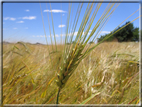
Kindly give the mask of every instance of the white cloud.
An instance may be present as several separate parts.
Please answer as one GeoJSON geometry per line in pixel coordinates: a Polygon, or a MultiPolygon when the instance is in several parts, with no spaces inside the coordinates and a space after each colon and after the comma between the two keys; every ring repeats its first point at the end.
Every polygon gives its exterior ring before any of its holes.
{"type": "Polygon", "coordinates": [[[74,36],[77,36],[78,32],[76,32],[75,31],[74,36]]]}
{"type": "Polygon", "coordinates": [[[18,28],[14,28],[12,29],[16,29],[18,28]]]}
{"type": "MultiPolygon", "coordinates": [[[[48,38],[53,37],[55,36],[52,34],[47,36],[50,37],[48,38]]],[[[59,37],[59,35],[57,34],[54,35],[57,37],[59,37]]]]}
{"type": "MultiPolygon", "coordinates": [[[[74,35],[73,34],[73,32],[68,34],[67,35],[68,36],[72,36],[73,35],[74,36],[77,36],[78,32],[77,30],[75,33],[74,31],[74,35]]],[[[56,37],[63,36],[61,37],[65,36],[67,36],[65,35],[67,34],[58,34],[60,35],[56,34],[55,35],[56,37]]],[[[51,33],[51,37],[54,37],[53,33],[52,35],[51,33]]],[[[82,35],[86,34],[85,33],[84,31],[82,35]]],[[[47,36],[50,37],[50,35],[47,36]]],[[[88,35],[90,34],[89,32],[88,35]]]]}
{"type": "Polygon", "coordinates": [[[36,35],[38,36],[33,35],[32,37],[39,37],[37,38],[41,37],[45,37],[45,35],[36,35]]]}
{"type": "Polygon", "coordinates": [[[85,33],[84,31],[82,35],[86,34],[85,33]]]}
{"type": "Polygon", "coordinates": [[[10,17],[5,17],[2,19],[7,20],[12,20],[12,21],[16,20],[16,18],[10,17]]]}
{"type": "Polygon", "coordinates": [[[65,27],[65,25],[60,25],[57,27],[62,28],[60,27],[65,27]]]}
{"type": "Polygon", "coordinates": [[[47,12],[60,13],[66,13],[66,11],[53,9],[54,10],[45,10],[42,12],[47,12]]]}
{"type": "MultiPolygon", "coordinates": [[[[78,32],[77,30],[76,32],[74,32],[74,36],[77,36],[78,32]]],[[[69,33],[68,36],[72,36],[73,34],[73,33],[69,33]]],[[[82,35],[85,35],[85,32],[83,32],[82,35]]],[[[90,33],[87,34],[90,35],[90,33]]],[[[64,33],[63,35],[65,35],[64,33]]]]}
{"type": "MultiPolygon", "coordinates": [[[[76,31],[75,33],[74,31],[74,36],[77,36],[78,32],[76,31]]],[[[73,33],[69,33],[68,36],[72,36],[73,34],[73,33]]],[[[65,33],[64,35],[66,35],[65,33]]]]}
{"type": "Polygon", "coordinates": [[[19,21],[16,23],[24,23],[24,21],[19,21]]]}
{"type": "MultiPolygon", "coordinates": [[[[85,32],[83,32],[83,35],[85,35],[85,32]]],[[[90,35],[90,31],[89,33],[86,35],[90,35]]],[[[92,30],[91,29],[91,31],[92,31],[92,30]]],[[[86,31],[86,33],[87,33],[87,32],[86,31]]]]}
{"type": "Polygon", "coordinates": [[[31,20],[36,19],[36,16],[31,16],[27,17],[28,16],[24,17],[21,19],[26,19],[31,20]]]}
{"type": "Polygon", "coordinates": [[[17,19],[15,18],[11,18],[8,20],[12,20],[13,21],[17,19]]]}
{"type": "Polygon", "coordinates": [[[110,31],[101,31],[101,34],[106,34],[110,33],[110,31]]]}
{"type": "Polygon", "coordinates": [[[2,19],[7,20],[9,19],[9,17],[5,17],[2,19]]]}
{"type": "Polygon", "coordinates": [[[31,10],[28,9],[24,11],[28,12],[31,10]]]}
{"type": "MultiPolygon", "coordinates": [[[[51,37],[54,37],[54,35],[52,34],[50,35],[52,36],[48,35],[49,39],[51,37]]],[[[60,37],[59,36],[58,34],[55,34],[55,37],[60,37]]],[[[61,36],[61,35],[60,34],[60,36],[61,36]]],[[[44,37],[45,37],[45,36],[44,35],[44,37]]]]}
{"type": "Polygon", "coordinates": [[[93,30],[88,30],[91,31],[93,30]]]}
{"type": "Polygon", "coordinates": [[[42,12],[50,12],[50,10],[45,10],[42,12]]]}

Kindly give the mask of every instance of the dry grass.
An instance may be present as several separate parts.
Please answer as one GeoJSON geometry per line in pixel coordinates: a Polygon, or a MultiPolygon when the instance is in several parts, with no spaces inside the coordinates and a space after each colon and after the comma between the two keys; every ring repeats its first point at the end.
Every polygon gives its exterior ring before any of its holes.
{"type": "MultiPolygon", "coordinates": [[[[103,104],[135,104],[139,103],[139,69],[138,65],[139,55],[139,43],[121,43],[113,42],[111,43],[102,43],[91,52],[86,58],[82,60],[77,68],[66,83],[63,89],[61,90],[59,100],[61,104],[103,104]]],[[[50,57],[46,46],[42,45],[35,45],[27,44],[24,46],[21,44],[4,44],[3,47],[3,100],[4,104],[56,104],[56,98],[58,89],[55,80],[57,77],[56,73],[59,69],[59,61],[61,56],[61,52],[65,47],[62,45],[57,45],[57,49],[61,51],[56,53],[52,53],[50,57]]],[[[51,46],[48,47],[51,48],[51,46]]]]}

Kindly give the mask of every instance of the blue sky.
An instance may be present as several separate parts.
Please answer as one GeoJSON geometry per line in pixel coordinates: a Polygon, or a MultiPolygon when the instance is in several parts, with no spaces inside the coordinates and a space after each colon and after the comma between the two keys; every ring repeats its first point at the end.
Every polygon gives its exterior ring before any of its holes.
{"type": "MultiPolygon", "coordinates": [[[[46,44],[46,42],[44,30],[42,20],[41,12],[39,3],[3,3],[3,40],[5,41],[14,42],[21,41],[34,43],[38,42],[41,43],[46,44]]],[[[57,42],[60,43],[60,42],[61,28],[64,35],[66,30],[67,24],[66,26],[67,20],[69,3],[51,3],[52,10],[49,5],[51,4],[47,3],[47,7],[46,8],[46,3],[41,3],[42,12],[43,16],[45,29],[48,43],[50,43],[50,35],[48,21],[47,12],[49,16],[50,25],[52,32],[51,32],[53,36],[53,34],[51,12],[52,11],[54,24],[54,28],[57,42]],[[62,24],[61,21],[61,17],[62,19],[62,24]]],[[[139,3],[121,3],[117,8],[113,14],[109,21],[100,34],[103,35],[106,33],[108,33],[116,28],[120,23],[137,10],[139,9],[139,3]]],[[[91,31],[102,14],[108,4],[109,3],[103,3],[97,15],[91,28],[89,33],[91,33],[91,31]]],[[[77,34],[78,30],[88,3],[84,3],[83,6],[77,27],[75,31],[76,33],[74,34],[77,34]]],[[[72,6],[72,11],[70,19],[74,21],[76,10],[77,12],[78,3],[73,3],[72,6]]],[[[128,19],[127,21],[131,21],[139,16],[139,10],[138,12],[128,19]]],[[[135,27],[139,27],[139,19],[137,19],[137,20],[133,22],[134,26],[135,27]]],[[[66,36],[62,36],[63,39],[66,36]]],[[[127,23],[125,21],[123,24],[127,23]]]]}

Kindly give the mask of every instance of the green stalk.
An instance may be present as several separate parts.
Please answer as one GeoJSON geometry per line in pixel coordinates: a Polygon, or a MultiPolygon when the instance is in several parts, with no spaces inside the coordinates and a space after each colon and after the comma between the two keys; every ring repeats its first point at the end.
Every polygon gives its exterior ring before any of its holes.
{"type": "Polygon", "coordinates": [[[59,104],[59,96],[61,89],[59,88],[57,96],[56,104],[59,104]]]}
{"type": "MultiPolygon", "coordinates": [[[[52,37],[51,32],[50,24],[48,12],[47,11],[48,22],[50,34],[51,43],[52,47],[52,50],[54,50],[53,47],[52,37]]],[[[46,7],[48,10],[47,6],[47,2],[46,5],[46,7]]]]}
{"type": "MultiPolygon", "coordinates": [[[[56,49],[57,52],[57,47],[56,43],[55,32],[54,27],[53,18],[52,11],[51,12],[52,22],[53,30],[54,38],[56,49]]],[[[52,10],[51,3],[50,4],[50,10],[52,10]]]]}

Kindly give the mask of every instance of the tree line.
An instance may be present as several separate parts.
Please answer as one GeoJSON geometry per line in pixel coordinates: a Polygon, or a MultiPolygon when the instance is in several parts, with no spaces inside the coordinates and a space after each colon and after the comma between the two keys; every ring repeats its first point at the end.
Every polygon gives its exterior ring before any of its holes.
{"type": "Polygon", "coordinates": [[[133,23],[130,23],[130,24],[126,26],[125,25],[129,23],[129,21],[127,22],[123,25],[122,26],[117,28],[115,31],[108,34],[103,35],[102,34],[100,38],[98,38],[98,42],[102,41],[105,37],[111,35],[111,34],[113,35],[105,40],[106,42],[110,42],[116,40],[119,42],[131,42],[129,41],[138,42],[139,40],[139,28],[138,27],[134,27],[133,23]],[[119,30],[117,33],[113,33],[118,30],[119,30]],[[121,28],[124,26],[125,26],[122,30],[121,28]]]}

